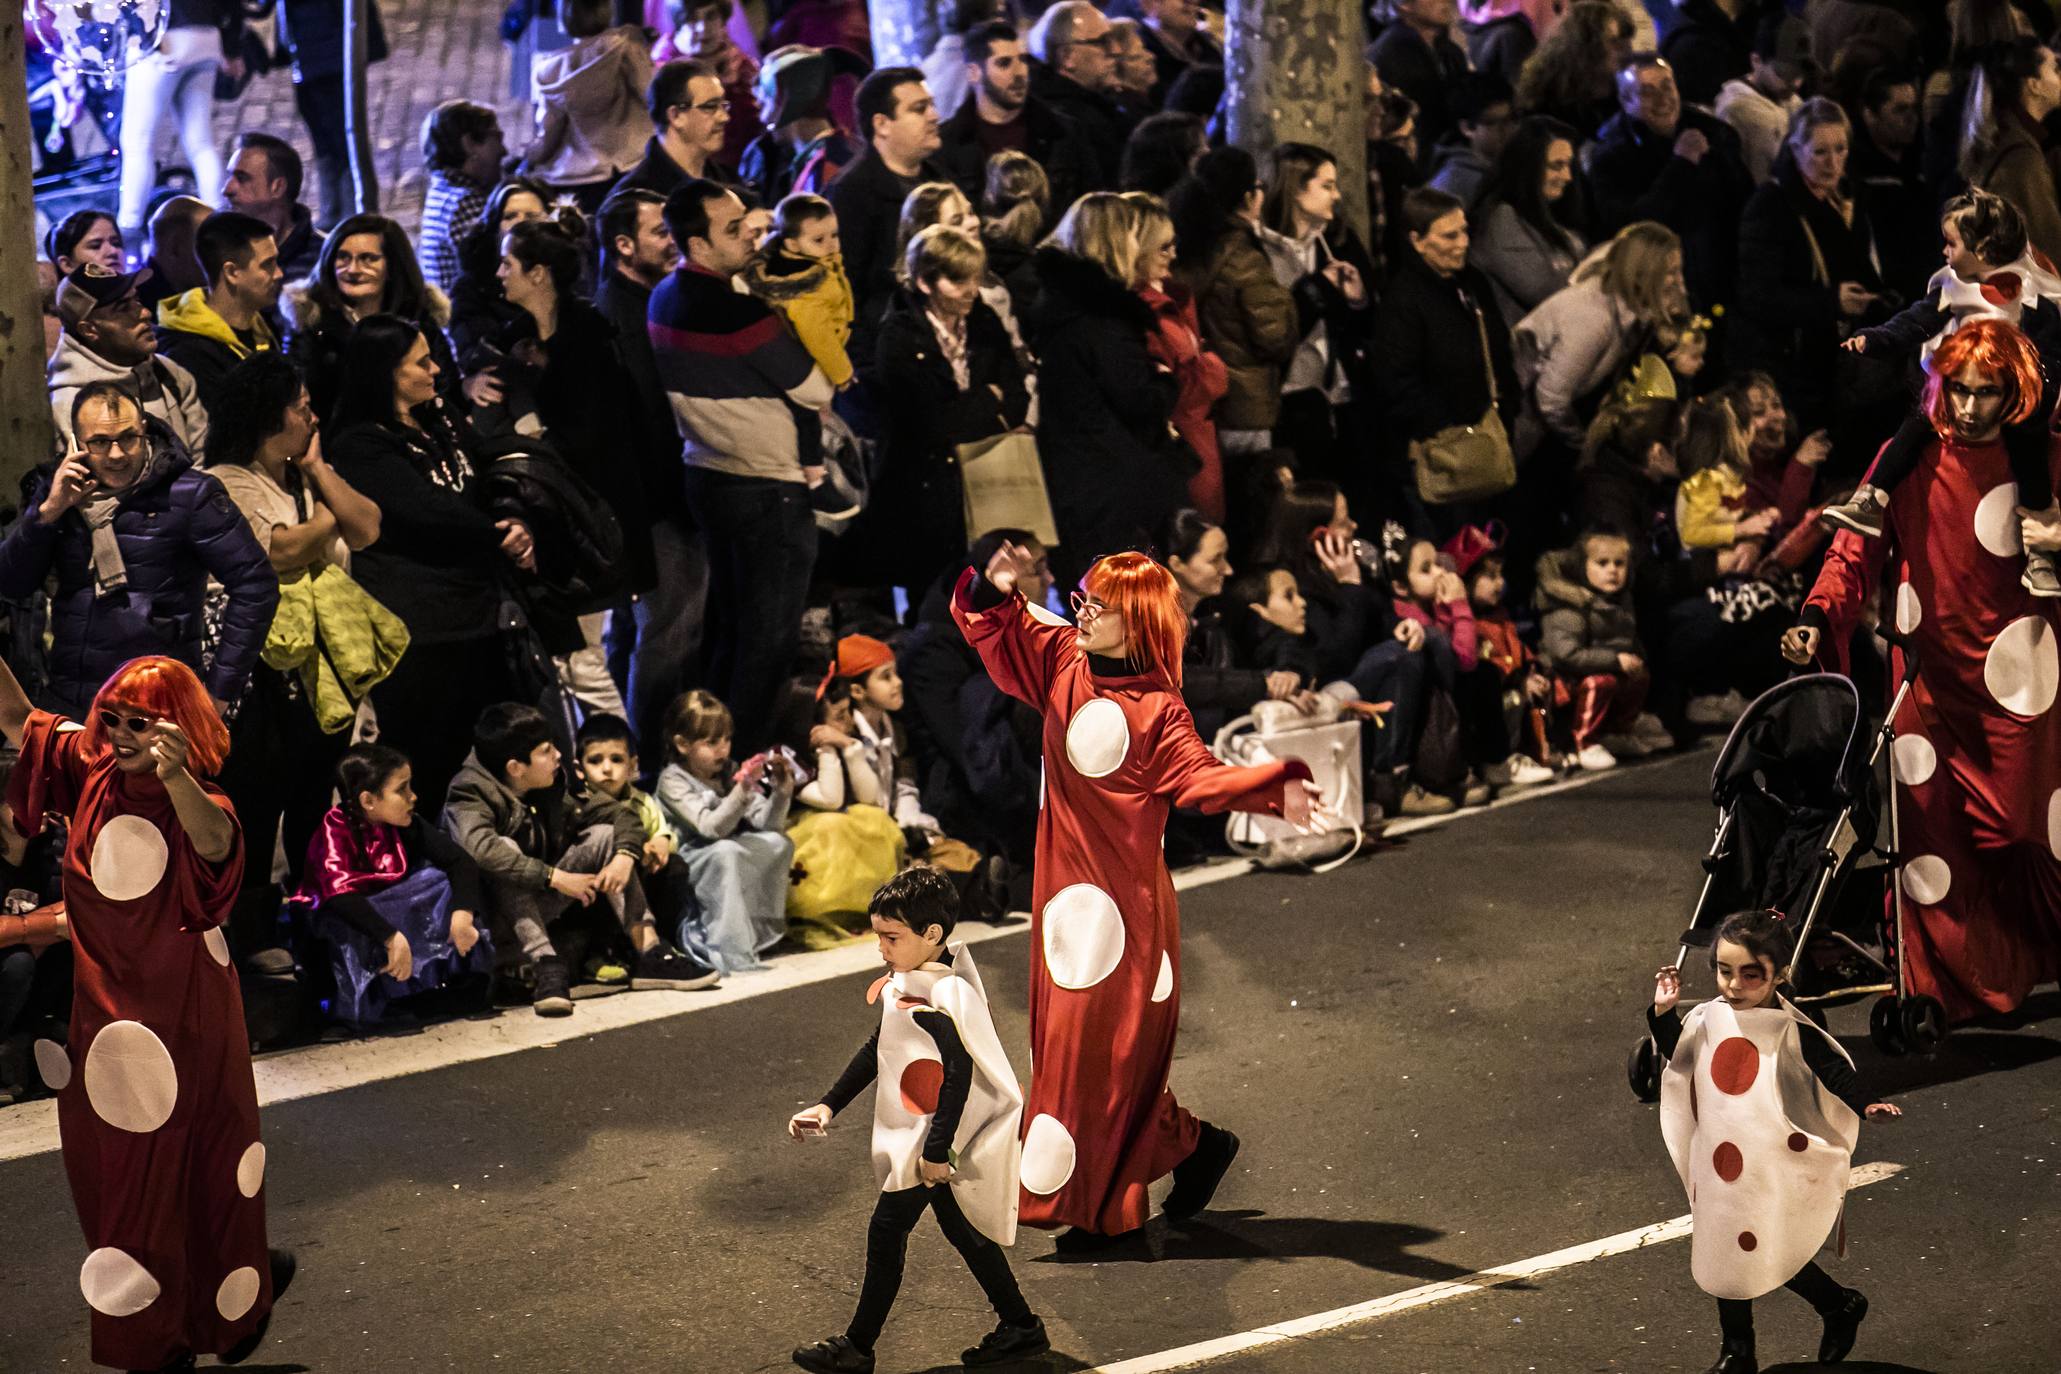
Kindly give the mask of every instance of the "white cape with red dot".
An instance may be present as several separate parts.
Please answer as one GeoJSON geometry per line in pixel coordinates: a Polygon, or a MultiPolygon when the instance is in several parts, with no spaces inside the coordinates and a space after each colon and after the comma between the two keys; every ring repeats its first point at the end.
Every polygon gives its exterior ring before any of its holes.
{"type": "Polygon", "coordinates": [[[918,1168],[943,1083],[943,1067],[935,1041],[913,1018],[914,1012],[937,1011],[949,1016],[973,1064],[972,1080],[953,1143],[955,1171],[949,1184],[964,1215],[979,1232],[1003,1246],[1013,1245],[1017,1224],[1021,1163],[1019,1129],[1023,1100],[1018,1080],[995,1032],[980,974],[965,944],[949,944],[953,964],[930,963],[910,972],[891,974],[873,986],[882,1006],[872,1156],[884,1192],[922,1186],[918,1168]]]}
{"type": "Polygon", "coordinates": [[[1844,1251],[1843,1207],[1860,1120],[1853,1110],[1824,1087],[1802,1056],[1801,1035],[1821,1035],[1844,1055],[1843,1047],[1789,1005],[1736,1012],[1722,1001],[1709,1001],[1687,1013],[1678,1046],[1662,1077],[1661,1122],[1665,1142],[1688,1195],[1693,1219],[1692,1274],[1700,1288],[1717,1298],[1754,1299],[1784,1284],[1829,1243],[1844,1251]]]}

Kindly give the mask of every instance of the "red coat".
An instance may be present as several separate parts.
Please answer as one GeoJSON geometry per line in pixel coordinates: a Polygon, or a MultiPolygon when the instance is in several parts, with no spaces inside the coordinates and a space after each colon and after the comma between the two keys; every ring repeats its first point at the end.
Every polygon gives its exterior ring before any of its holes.
{"type": "MultiPolygon", "coordinates": [[[[219,1354],[247,1335],[272,1306],[263,1188],[265,1158],[238,981],[220,930],[238,890],[244,861],[240,829],[230,857],[214,865],[195,853],[160,783],[119,773],[110,754],[86,758],[78,725],[37,711],[29,717],[8,797],[23,832],[36,834],[47,811],[72,816],[62,882],[74,951],[75,990],[68,1048],[38,1041],[36,1055],[45,1080],[56,1090],[64,1162],[88,1247],[79,1285],[92,1310],[92,1355],[94,1362],[122,1369],[156,1369],[183,1351],[219,1354]]],[[[210,787],[210,798],[234,816],[226,797],[210,787]]]]}
{"type": "Polygon", "coordinates": [[[1287,779],[1310,776],[1299,760],[1239,769],[1221,764],[1203,744],[1173,684],[1158,675],[1097,676],[1070,626],[1034,620],[1020,595],[986,611],[972,609],[970,594],[978,574],[969,570],[955,589],[952,614],[998,687],[1043,713],[1044,792],[1039,810],[1033,908],[1030,1012],[1033,1076],[1025,1110],[1021,1223],[1046,1228],[1071,1225],[1110,1235],[1143,1226],[1149,1212],[1148,1187],[1194,1151],[1200,1123],[1177,1103],[1168,1080],[1179,1019],[1180,959],[1178,909],[1162,846],[1170,806],[1279,813],[1287,779]]]}
{"type": "Polygon", "coordinates": [[[1139,293],[1153,311],[1155,326],[1146,341],[1149,356],[1175,374],[1181,388],[1169,419],[1180,436],[1194,452],[1202,465],[1188,482],[1189,500],[1214,523],[1225,519],[1224,478],[1212,408],[1228,391],[1228,370],[1222,359],[1203,344],[1194,301],[1184,296],[1179,300],[1147,287],[1139,293]]]}
{"type": "MultiPolygon", "coordinates": [[[[1894,588],[1882,613],[1919,646],[1920,674],[1897,720],[1896,766],[1902,839],[1911,991],[1937,997],[1953,1021],[2013,1009],[2039,984],[2061,977],[2061,720],[2054,709],[2060,673],[2061,601],[2032,598],[2019,582],[2023,567],[2014,485],[2002,444],[1970,446],[1936,441],[1893,495],[1883,541],[1839,534],[1807,603],[1830,624],[1822,652],[1829,663],[1842,664],[1848,640],[1885,569],[1894,588]]],[[[1893,665],[1900,682],[1904,655],[1893,650],[1893,665]]]]}

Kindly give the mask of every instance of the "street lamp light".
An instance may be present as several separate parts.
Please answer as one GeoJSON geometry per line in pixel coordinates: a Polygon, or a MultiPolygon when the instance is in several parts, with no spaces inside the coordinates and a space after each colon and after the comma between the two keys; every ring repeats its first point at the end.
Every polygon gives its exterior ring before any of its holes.
{"type": "Polygon", "coordinates": [[[110,86],[119,84],[127,70],[157,51],[168,24],[170,0],[27,0],[24,6],[24,19],[44,50],[85,77],[110,86]]]}

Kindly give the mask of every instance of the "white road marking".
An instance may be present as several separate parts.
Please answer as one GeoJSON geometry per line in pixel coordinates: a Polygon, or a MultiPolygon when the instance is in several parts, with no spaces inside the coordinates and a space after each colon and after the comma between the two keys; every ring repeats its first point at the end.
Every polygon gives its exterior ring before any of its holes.
{"type": "MultiPolygon", "coordinates": [[[[1084,1374],[1154,1374],[1190,1368],[1253,1350],[1406,1313],[1592,1261],[1682,1239],[1693,1232],[1692,1218],[1687,1215],[1455,1279],[1428,1284],[1366,1302],[1093,1368],[1084,1374]]],[[[1875,1161],[1852,1169],[1849,1190],[1864,1187],[1902,1172],[1905,1165],[1875,1161]]]]}
{"type": "MultiPolygon", "coordinates": [[[[253,1067],[261,1107],[503,1055],[547,1048],[568,1040],[691,1013],[879,969],[878,953],[870,941],[830,950],[778,956],[764,972],[728,976],[718,988],[701,992],[632,992],[580,1002],[573,1018],[541,1019],[518,1007],[490,1020],[447,1022],[413,1036],[368,1038],[292,1049],[256,1058],[253,1067]]],[[[0,1110],[0,1162],[55,1151],[60,1147],[55,1100],[46,1098],[0,1110]]],[[[1608,772],[1577,775],[1565,781],[1509,794],[1485,806],[1394,823],[1384,833],[1397,837],[1510,806],[1538,800],[1638,770],[1633,766],[1608,772]]],[[[1255,867],[1248,859],[1230,859],[1182,870],[1173,876],[1178,893],[1249,875],[1255,867]]],[[[1029,933],[1027,923],[998,928],[973,923],[954,932],[970,944],[1029,933]]]]}

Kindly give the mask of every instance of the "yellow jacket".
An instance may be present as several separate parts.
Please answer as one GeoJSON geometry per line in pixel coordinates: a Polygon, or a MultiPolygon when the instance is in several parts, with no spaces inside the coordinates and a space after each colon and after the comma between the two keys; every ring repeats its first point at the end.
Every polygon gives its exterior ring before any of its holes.
{"type": "Polygon", "coordinates": [[[364,591],[346,572],[328,564],[311,573],[306,571],[281,579],[279,604],[262,654],[265,664],[281,672],[297,671],[308,693],[319,724],[326,734],[349,729],[359,702],[372,687],[390,675],[409,645],[410,634],[399,618],[364,591]]]}
{"type": "Polygon", "coordinates": [[[1734,523],[1745,513],[1747,487],[1745,475],[1729,465],[1721,464],[1703,470],[1684,480],[1678,489],[1675,514],[1678,535],[1684,547],[1690,549],[1725,549],[1738,541],[1734,523]]]}
{"type": "Polygon", "coordinates": [[[855,317],[855,299],[839,253],[813,260],[784,252],[776,240],[762,257],[747,269],[744,279],[751,293],[782,314],[816,364],[836,387],[843,388],[852,380],[854,368],[846,350],[855,317]]]}

